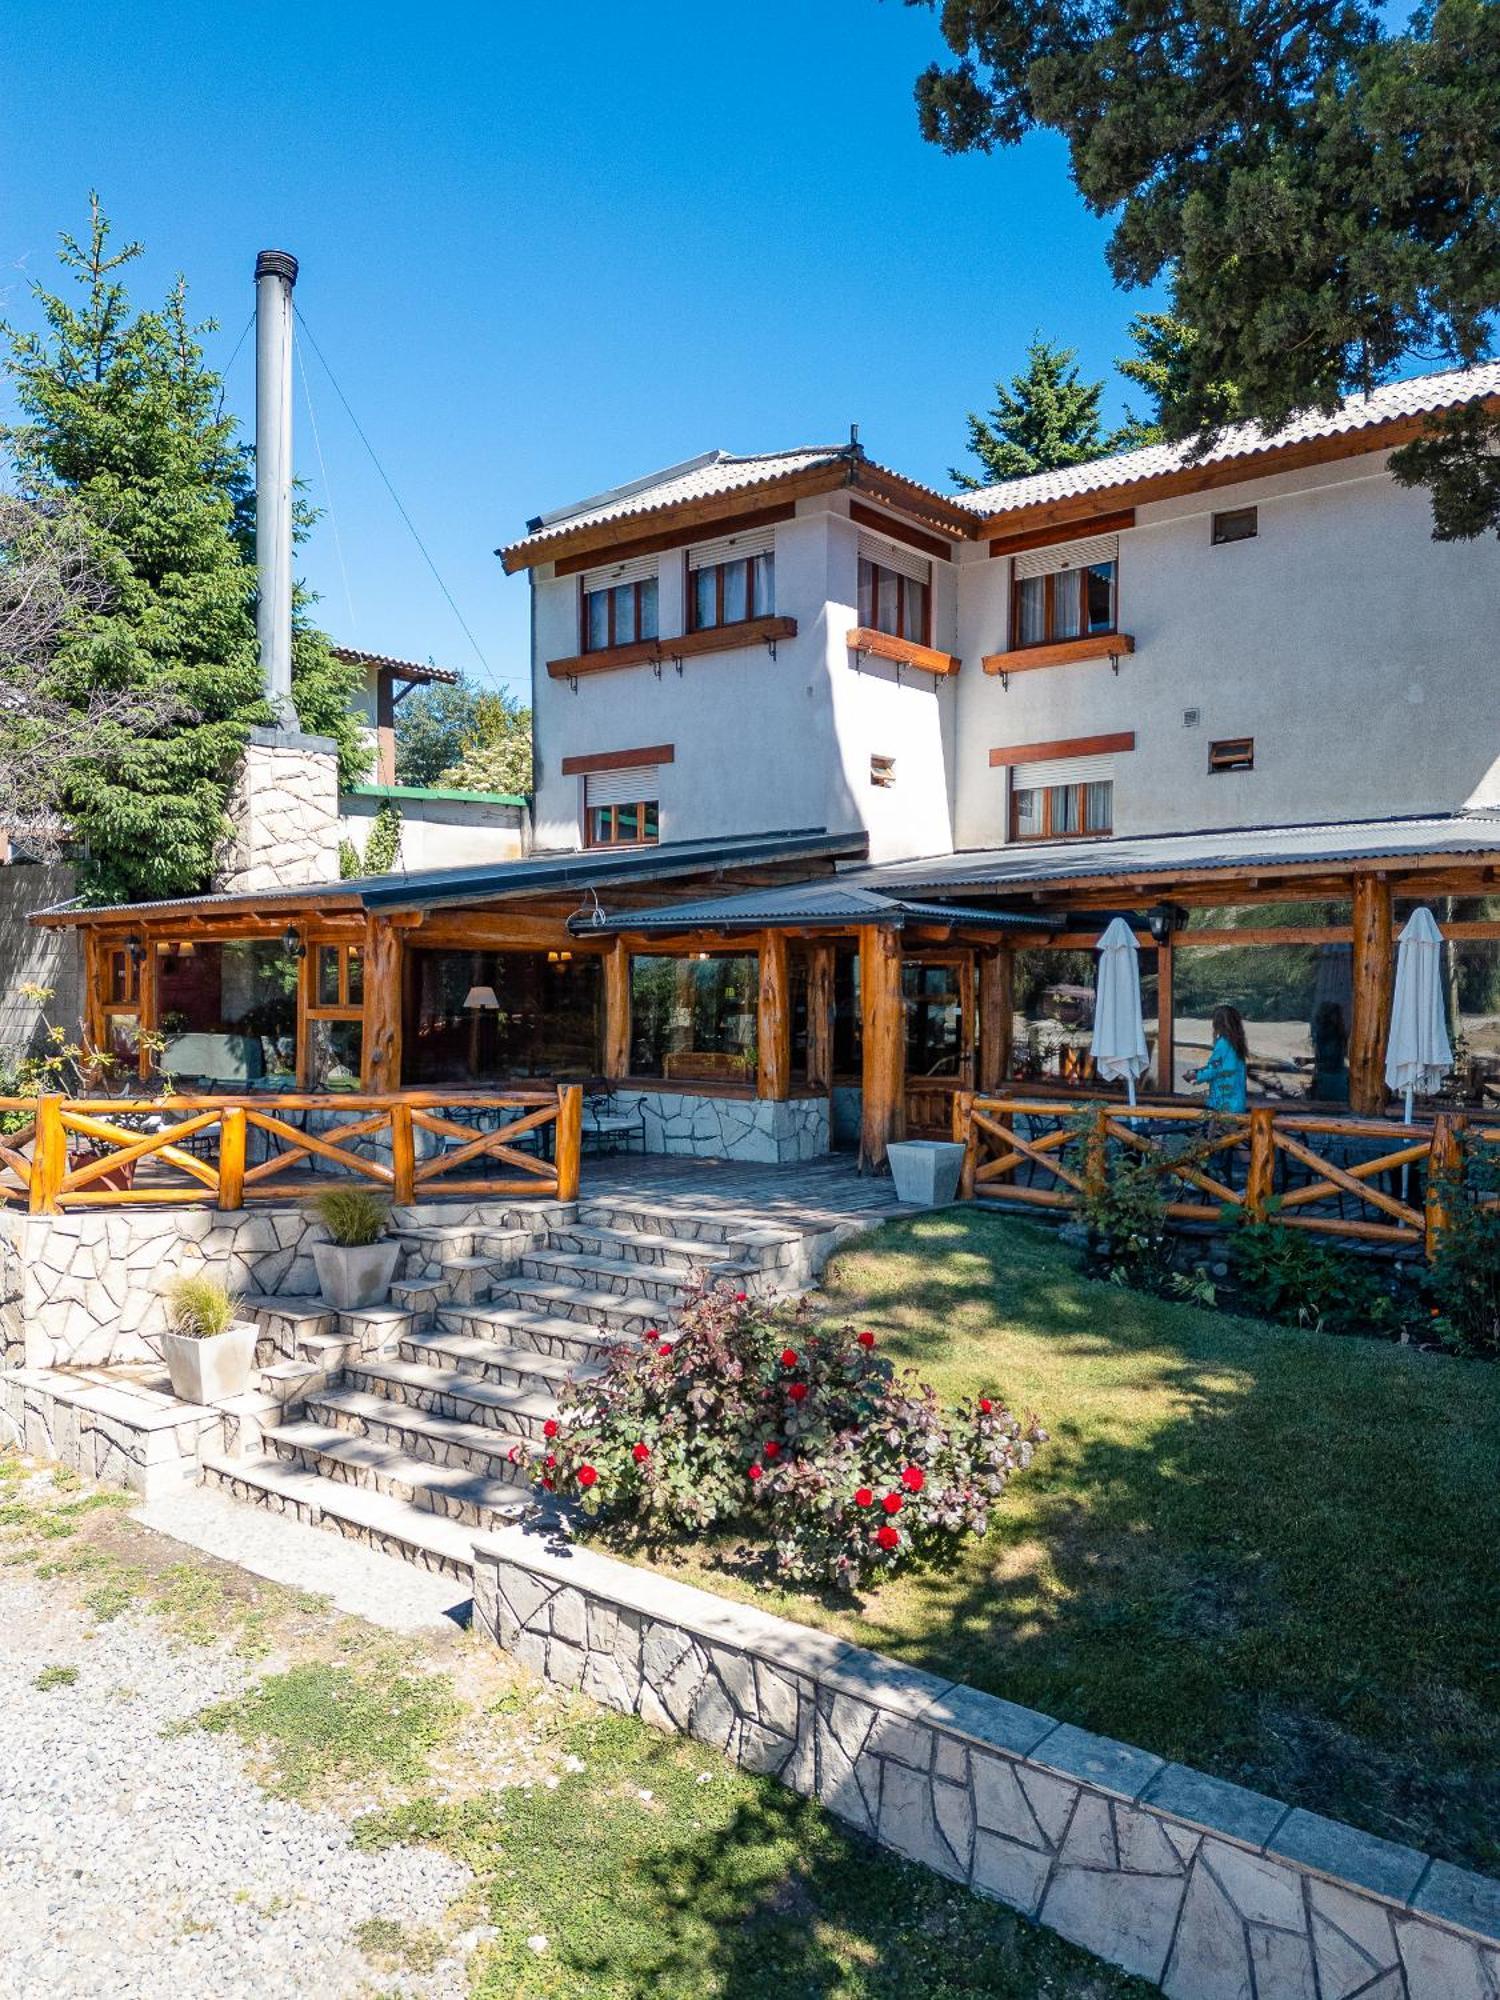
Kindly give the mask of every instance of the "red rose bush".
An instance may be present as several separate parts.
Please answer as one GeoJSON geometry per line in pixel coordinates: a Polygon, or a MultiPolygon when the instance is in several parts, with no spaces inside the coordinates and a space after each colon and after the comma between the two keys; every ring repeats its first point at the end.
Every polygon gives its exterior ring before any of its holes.
{"type": "Polygon", "coordinates": [[[805,1308],[771,1307],[723,1288],[710,1291],[688,1309],[670,1342],[656,1332],[613,1348],[601,1375],[564,1390],[556,1430],[535,1450],[535,1479],[623,1539],[654,1540],[740,1530],[768,1542],[777,1572],[790,1581],[853,1587],[904,1566],[951,1562],[965,1537],[984,1534],[1010,1473],[1024,1469],[1045,1434],[1030,1417],[1023,1422],[992,1396],[944,1409],[931,1388],[882,1357],[872,1333],[814,1322],[805,1308]]]}

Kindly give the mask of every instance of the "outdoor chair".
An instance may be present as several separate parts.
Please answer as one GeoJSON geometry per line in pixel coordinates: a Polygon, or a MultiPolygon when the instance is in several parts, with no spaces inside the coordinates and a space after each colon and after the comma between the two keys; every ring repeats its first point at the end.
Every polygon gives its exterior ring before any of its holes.
{"type": "Polygon", "coordinates": [[[623,1100],[617,1093],[602,1092],[585,1095],[582,1116],[582,1149],[599,1155],[630,1151],[631,1145],[638,1140],[641,1152],[645,1152],[644,1096],[623,1100]]]}

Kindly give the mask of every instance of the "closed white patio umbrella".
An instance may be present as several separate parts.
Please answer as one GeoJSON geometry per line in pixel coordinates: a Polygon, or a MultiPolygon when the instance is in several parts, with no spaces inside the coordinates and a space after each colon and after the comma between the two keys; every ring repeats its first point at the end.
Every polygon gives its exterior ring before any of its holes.
{"type": "Polygon", "coordinates": [[[1391,1023],[1386,1052],[1385,1077],[1388,1088],[1404,1097],[1406,1123],[1411,1123],[1414,1094],[1436,1091],[1453,1062],[1448,1033],[1441,967],[1442,935],[1429,909],[1419,906],[1407,921],[1399,940],[1391,1023]]]}
{"type": "Polygon", "coordinates": [[[1098,1075],[1109,1081],[1125,1080],[1130,1104],[1136,1104],[1136,1080],[1147,1068],[1149,1059],[1141,1008],[1138,950],[1133,931],[1123,918],[1115,917],[1097,942],[1100,955],[1096,983],[1092,1054],[1098,1075]]]}

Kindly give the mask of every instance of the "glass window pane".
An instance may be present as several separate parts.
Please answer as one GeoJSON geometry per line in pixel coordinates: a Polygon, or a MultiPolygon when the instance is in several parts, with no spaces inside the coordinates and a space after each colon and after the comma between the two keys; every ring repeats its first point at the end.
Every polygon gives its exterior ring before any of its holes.
{"type": "Polygon", "coordinates": [[[355,1090],[359,1087],[362,1049],[362,1024],[355,1020],[315,1020],[310,1025],[310,1082],[313,1090],[355,1090]]]}
{"type": "Polygon", "coordinates": [[[874,623],[876,629],[894,636],[900,636],[899,617],[899,580],[894,572],[876,567],[876,613],[874,623]]]}
{"type": "Polygon", "coordinates": [[[1180,941],[1174,950],[1176,1087],[1201,1097],[1203,1088],[1190,1084],[1187,1074],[1206,1061],[1213,1045],[1212,1013],[1220,1004],[1236,1006],[1245,1023],[1249,1050],[1247,1090],[1250,1097],[1277,1102],[1312,1097],[1335,1104],[1348,1102],[1347,1043],[1352,1010],[1352,956],[1349,944],[1195,946],[1180,941]]]}
{"type": "Polygon", "coordinates": [[[959,1072],[961,1031],[957,966],[926,965],[908,960],[902,967],[903,998],[906,1028],[906,1063],[908,1077],[956,1076],[959,1072]]]}
{"type": "Polygon", "coordinates": [[[588,837],[591,844],[607,844],[611,838],[612,809],[608,807],[596,807],[590,809],[588,817],[588,837]]]}
{"type": "Polygon", "coordinates": [[[724,617],[726,623],[743,622],[748,616],[748,563],[740,559],[723,565],[724,581],[724,617]]]}
{"type": "Polygon", "coordinates": [[[1051,637],[1060,640],[1079,636],[1081,608],[1081,570],[1074,568],[1059,572],[1053,578],[1053,617],[1051,637]]]}
{"type": "Polygon", "coordinates": [[[718,623],[717,606],[717,583],[718,573],[715,568],[705,568],[693,573],[693,616],[695,629],[712,629],[718,623]]]}
{"type": "Polygon", "coordinates": [[[634,585],[620,585],[613,590],[614,623],[613,638],[614,645],[632,644],[637,638],[636,607],[636,590],[634,585]]]}
{"type": "Polygon", "coordinates": [[[615,810],[615,832],[617,841],[632,842],[638,838],[639,820],[639,807],[634,804],[621,804],[615,810]]]}
{"type": "Polygon", "coordinates": [[[1079,832],[1079,806],[1080,788],[1075,785],[1050,787],[1051,821],[1051,831],[1054,835],[1071,834],[1079,832]]]}
{"type": "Polygon", "coordinates": [[[1042,806],[1043,794],[1040,789],[1028,788],[1016,791],[1014,795],[1014,812],[1016,837],[1021,839],[1039,837],[1043,830],[1042,806]]]}
{"type": "Polygon", "coordinates": [[[491,1083],[509,1078],[593,1076],[601,1065],[602,970],[598,957],[569,951],[521,952],[415,949],[407,953],[403,1013],[403,1081],[409,1085],[491,1083]],[[491,988],[499,1006],[470,1009],[464,1004],[472,990],[491,988]]]}
{"type": "Polygon", "coordinates": [[[106,1052],[117,1061],[125,1062],[133,1066],[137,1061],[139,1048],[139,1023],[136,1014],[112,1013],[106,1016],[106,1031],[105,1040],[106,1052]]]}
{"type": "Polygon", "coordinates": [[[1112,830],[1112,780],[1089,783],[1085,788],[1085,824],[1087,832],[1106,833],[1112,830]]]}
{"type": "Polygon", "coordinates": [[[642,808],[642,838],[647,841],[657,841],[659,837],[659,810],[656,802],[646,802],[642,808]]]}
{"type": "Polygon", "coordinates": [[[858,564],[858,624],[866,629],[874,629],[876,616],[875,585],[876,574],[874,564],[861,557],[858,564]]]}
{"type": "Polygon", "coordinates": [[[1087,630],[1091,633],[1112,631],[1115,624],[1114,598],[1115,588],[1115,564],[1110,562],[1090,566],[1085,573],[1085,585],[1087,616],[1087,630]]]}
{"type": "Polygon", "coordinates": [[[769,552],[753,558],[752,566],[752,598],[751,615],[758,618],[772,615],[774,611],[774,554],[769,552]]]}
{"type": "Polygon", "coordinates": [[[165,953],[158,958],[158,997],[160,1026],[164,1041],[160,1068],[180,1080],[228,1084],[274,1077],[289,1079],[295,1071],[298,962],[278,940],[237,940],[222,943],[198,942],[165,953]]]}
{"type": "Polygon", "coordinates": [[[925,644],[927,637],[927,605],[928,587],[924,584],[906,579],[904,589],[904,629],[903,636],[918,644],[925,644]]]}
{"type": "Polygon", "coordinates": [[[835,950],[834,989],[833,1064],[836,1076],[856,1078],[860,1076],[862,1061],[862,1015],[860,993],[859,953],[856,947],[837,946],[835,950]]]}
{"type": "Polygon", "coordinates": [[[587,593],[585,600],[585,637],[584,650],[599,650],[607,647],[609,643],[609,594],[606,590],[587,593]]]}
{"type": "Polygon", "coordinates": [[[360,1005],[363,999],[363,965],[362,952],[358,949],[350,947],[348,953],[347,995],[350,1005],[360,1005]]]}
{"type": "Polygon", "coordinates": [[[758,994],[758,956],[674,958],[647,955],[631,962],[631,1074],[688,1080],[753,1083],[756,1075],[756,1018],[758,994]]]}
{"type": "Polygon", "coordinates": [[[642,581],[639,587],[639,621],[638,638],[651,639],[658,636],[658,580],[654,577],[642,581]]]}
{"type": "Polygon", "coordinates": [[[1020,646],[1042,643],[1046,638],[1045,613],[1045,597],[1046,579],[1042,577],[1030,577],[1021,580],[1017,594],[1018,628],[1016,644],[1020,646]]]}
{"type": "Polygon", "coordinates": [[[323,945],[317,948],[316,1004],[321,1007],[341,1005],[339,976],[340,958],[340,947],[323,945]]]}

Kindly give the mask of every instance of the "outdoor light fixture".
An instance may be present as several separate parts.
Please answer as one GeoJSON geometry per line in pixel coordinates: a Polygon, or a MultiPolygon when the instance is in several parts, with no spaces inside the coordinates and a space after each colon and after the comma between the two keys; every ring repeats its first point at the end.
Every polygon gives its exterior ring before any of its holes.
{"type": "Polygon", "coordinates": [[[285,954],[299,960],[306,956],[307,946],[305,940],[294,925],[289,925],[283,933],[282,941],[285,954]]]}
{"type": "Polygon", "coordinates": [[[466,1010],[479,1011],[498,1011],[500,1003],[494,988],[488,985],[475,985],[468,990],[463,1005],[466,1010]]]}
{"type": "Polygon", "coordinates": [[[1179,905],[1164,901],[1152,907],[1147,913],[1147,923],[1152,937],[1159,946],[1168,943],[1175,932],[1183,928],[1187,923],[1189,913],[1179,905]]]}
{"type": "Polygon", "coordinates": [[[132,965],[138,969],[143,965],[148,955],[147,946],[140,937],[132,937],[127,944],[127,950],[132,965]]]}

